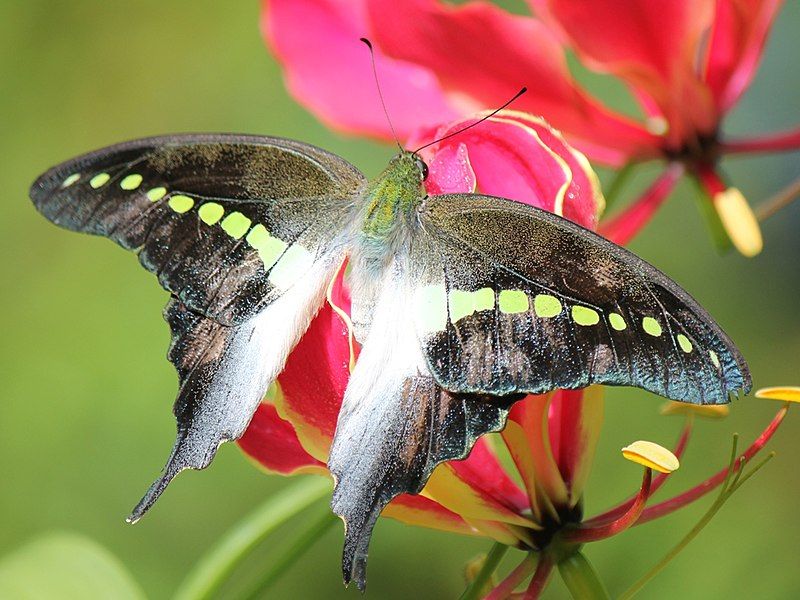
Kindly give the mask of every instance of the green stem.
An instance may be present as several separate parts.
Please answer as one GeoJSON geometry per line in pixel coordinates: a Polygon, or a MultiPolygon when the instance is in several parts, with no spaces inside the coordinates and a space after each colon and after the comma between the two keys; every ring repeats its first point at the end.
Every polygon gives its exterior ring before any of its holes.
{"type": "Polygon", "coordinates": [[[583,600],[608,600],[610,597],[593,566],[581,552],[577,552],[560,561],[558,567],[561,576],[573,598],[583,600]]]}
{"type": "MultiPolygon", "coordinates": [[[[726,481],[720,495],[700,520],[674,548],[669,552],[649,571],[620,596],[618,600],[628,600],[641,590],[645,585],[666,567],[668,563],[692,541],[712,519],[732,495],[738,489],[773,457],[775,453],[772,453],[745,475],[741,476],[742,467],[733,482],[729,477],[726,481]]],[[[729,470],[729,476],[733,469],[733,460],[729,470]]]]}
{"type": "Polygon", "coordinates": [[[482,597],[486,584],[490,579],[509,547],[497,541],[489,551],[482,567],[478,573],[462,594],[459,600],[477,600],[482,597]]]}
{"type": "Polygon", "coordinates": [[[301,481],[271,496],[268,500],[231,530],[198,561],[182,583],[174,596],[175,600],[204,600],[210,598],[222,585],[234,569],[250,552],[255,546],[286,521],[330,493],[330,481],[324,478],[313,477],[301,481]]]}
{"type": "Polygon", "coordinates": [[[608,210],[617,200],[622,189],[630,178],[637,163],[635,162],[628,162],[615,173],[608,186],[604,194],[606,205],[604,210],[608,210]]]}
{"type": "Polygon", "coordinates": [[[312,521],[293,541],[288,547],[282,548],[279,554],[261,576],[256,583],[249,587],[247,591],[241,596],[245,599],[251,600],[262,596],[279,578],[291,566],[320,538],[325,531],[338,522],[338,518],[326,507],[312,521]]]}

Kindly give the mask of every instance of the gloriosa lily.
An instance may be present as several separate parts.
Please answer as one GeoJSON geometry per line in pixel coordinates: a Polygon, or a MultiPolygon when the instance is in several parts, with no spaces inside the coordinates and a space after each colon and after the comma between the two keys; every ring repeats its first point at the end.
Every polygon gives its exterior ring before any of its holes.
{"type": "MultiPolygon", "coordinates": [[[[637,162],[661,160],[666,168],[641,198],[620,214],[600,226],[601,233],[621,244],[630,240],[657,210],[684,172],[698,183],[713,228],[723,228],[739,251],[751,257],[763,247],[758,221],[741,193],[720,175],[719,160],[723,154],[786,150],[800,148],[800,130],[748,140],[726,140],[721,131],[724,117],[736,104],[755,74],[771,25],[782,3],[778,0],[677,0],[666,3],[641,0],[527,0],[534,17],[513,15],[487,2],[469,2],[456,7],[439,0],[359,0],[351,3],[338,0],[265,1],[262,26],[266,40],[284,66],[288,87],[295,97],[329,125],[350,132],[390,140],[390,132],[372,88],[369,69],[346,68],[342,65],[364,64],[365,56],[356,39],[368,34],[375,44],[384,90],[400,138],[428,139],[438,127],[478,111],[499,106],[522,84],[531,89],[514,107],[530,114],[542,114],[592,159],[621,169],[619,182],[637,162]],[[619,77],[631,91],[643,118],[630,118],[603,105],[579,85],[568,69],[567,50],[574,51],[587,68],[619,77]]],[[[797,184],[775,197],[785,202],[797,193],[797,184]]],[[[769,205],[760,216],[769,216],[769,205]]]]}

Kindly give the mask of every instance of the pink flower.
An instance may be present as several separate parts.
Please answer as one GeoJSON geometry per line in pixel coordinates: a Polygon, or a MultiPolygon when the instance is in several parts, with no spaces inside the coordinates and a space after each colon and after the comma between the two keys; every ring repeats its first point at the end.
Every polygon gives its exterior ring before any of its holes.
{"type": "Polygon", "coordinates": [[[387,103],[400,139],[432,140],[428,134],[447,123],[502,104],[523,84],[531,90],[513,105],[519,111],[542,115],[594,160],[617,166],[659,158],[668,166],[649,191],[627,211],[600,228],[604,235],[624,244],[647,222],[685,171],[695,178],[716,210],[720,222],[738,249],[749,256],[758,253],[762,244],[757,221],[742,195],[727,183],[717,167],[720,155],[730,152],[775,151],[800,147],[800,130],[753,140],[726,141],[720,131],[725,114],[734,106],[753,78],[772,22],[780,6],[779,0],[677,0],[667,3],[638,0],[528,0],[537,17],[512,15],[486,2],[469,2],[458,7],[436,0],[355,0],[272,0],[264,4],[262,27],[266,40],[284,66],[288,87],[298,100],[333,128],[390,140],[390,132],[375,92],[367,55],[357,39],[369,35],[376,50],[376,60],[387,103]],[[631,90],[645,118],[633,119],[604,106],[580,87],[568,71],[565,50],[573,49],[588,68],[620,77],[631,90]]]}

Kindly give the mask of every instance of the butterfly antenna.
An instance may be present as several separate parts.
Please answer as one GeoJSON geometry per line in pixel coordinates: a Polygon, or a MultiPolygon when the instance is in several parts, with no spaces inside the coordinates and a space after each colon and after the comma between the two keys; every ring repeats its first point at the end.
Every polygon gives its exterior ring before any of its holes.
{"type": "Polygon", "coordinates": [[[459,134],[478,125],[483,122],[492,117],[511,104],[522,95],[527,92],[527,87],[522,87],[515,95],[501,106],[473,123],[447,135],[432,141],[414,150],[412,154],[416,154],[421,150],[435,144],[459,134]]]}
{"type": "Polygon", "coordinates": [[[391,120],[389,116],[382,91],[379,81],[376,67],[373,47],[370,41],[366,38],[363,37],[359,39],[368,47],[370,53],[372,69],[378,93],[382,107],[391,131],[398,148],[402,151],[405,151],[400,143],[391,120]]]}

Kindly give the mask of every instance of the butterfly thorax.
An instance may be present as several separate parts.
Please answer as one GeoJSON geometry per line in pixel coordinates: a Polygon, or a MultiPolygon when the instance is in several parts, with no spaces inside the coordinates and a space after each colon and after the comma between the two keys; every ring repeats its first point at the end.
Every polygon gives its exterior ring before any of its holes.
{"type": "Polygon", "coordinates": [[[404,223],[413,216],[414,210],[424,196],[422,185],[424,174],[420,167],[421,161],[409,152],[403,152],[392,159],[386,169],[376,178],[369,183],[364,192],[361,222],[361,236],[367,240],[378,243],[387,242],[404,223]]]}

